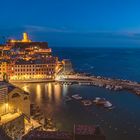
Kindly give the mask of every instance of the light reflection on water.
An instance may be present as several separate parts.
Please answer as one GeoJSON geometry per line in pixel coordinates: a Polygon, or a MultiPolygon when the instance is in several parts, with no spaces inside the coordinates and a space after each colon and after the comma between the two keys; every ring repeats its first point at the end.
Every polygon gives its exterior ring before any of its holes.
{"type": "Polygon", "coordinates": [[[57,128],[61,129],[62,130],[72,130],[73,126],[74,123],[93,124],[100,124],[108,136],[108,140],[114,140],[123,139],[130,140],[134,136],[135,140],[139,140],[140,136],[140,120],[139,122],[140,113],[138,109],[138,106],[140,106],[140,99],[139,97],[129,93],[123,92],[116,92],[105,90],[101,88],[92,87],[88,86],[68,85],[63,85],[52,83],[29,83],[27,84],[20,84],[19,86],[26,91],[30,93],[32,103],[36,103],[42,110],[47,118],[52,118],[56,124],[57,128]],[[111,101],[116,107],[116,109],[111,111],[107,111],[102,108],[98,108],[95,106],[90,107],[92,108],[86,108],[82,106],[76,102],[72,101],[65,103],[63,99],[66,95],[70,96],[73,94],[77,94],[77,93],[81,95],[82,97],[92,99],[98,96],[99,97],[103,97],[111,101]]]}
{"type": "Polygon", "coordinates": [[[52,99],[52,93],[53,93],[52,89],[52,85],[53,84],[49,83],[47,85],[47,91],[44,92],[48,93],[48,97],[51,102],[52,99]]]}
{"type": "Polygon", "coordinates": [[[61,99],[61,88],[59,84],[55,85],[54,86],[55,99],[56,103],[59,104],[61,99]]]}
{"type": "Polygon", "coordinates": [[[32,84],[28,83],[26,84],[20,84],[16,86],[19,86],[21,88],[25,91],[31,93],[31,98],[32,98],[32,94],[34,94],[33,96],[35,96],[35,100],[32,100],[32,102],[38,102],[36,103],[41,104],[41,102],[43,94],[45,94],[45,96],[49,99],[46,99],[50,101],[48,102],[52,102],[55,101],[56,104],[60,104],[62,97],[62,96],[66,96],[67,92],[68,86],[65,85],[64,88],[62,85],[53,83],[49,83],[43,84],[44,83],[38,84],[32,84]]]}
{"type": "Polygon", "coordinates": [[[68,89],[68,85],[64,85],[63,88],[63,96],[66,96],[68,89]]]}
{"type": "Polygon", "coordinates": [[[36,86],[36,97],[39,104],[41,101],[41,92],[42,94],[41,90],[41,86],[42,85],[38,84],[36,86]]]}

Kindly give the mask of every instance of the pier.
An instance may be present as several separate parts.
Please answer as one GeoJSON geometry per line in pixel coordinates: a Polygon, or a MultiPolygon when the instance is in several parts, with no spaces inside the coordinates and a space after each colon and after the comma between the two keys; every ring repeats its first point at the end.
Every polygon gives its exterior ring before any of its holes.
{"type": "Polygon", "coordinates": [[[72,84],[87,85],[91,85],[101,87],[103,87],[110,90],[119,91],[124,90],[134,93],[138,95],[140,95],[140,84],[138,82],[127,80],[117,79],[109,78],[98,76],[92,76],[80,75],[72,74],[74,75],[69,75],[61,76],[57,77],[56,80],[57,81],[63,84],[72,84]]]}

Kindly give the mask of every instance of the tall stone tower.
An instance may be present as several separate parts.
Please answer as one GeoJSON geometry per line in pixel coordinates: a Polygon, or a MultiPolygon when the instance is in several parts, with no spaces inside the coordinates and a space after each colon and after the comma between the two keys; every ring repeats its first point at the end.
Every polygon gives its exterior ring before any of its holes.
{"type": "Polygon", "coordinates": [[[28,36],[28,34],[24,32],[23,35],[22,43],[23,42],[31,42],[31,41],[28,36]]]}

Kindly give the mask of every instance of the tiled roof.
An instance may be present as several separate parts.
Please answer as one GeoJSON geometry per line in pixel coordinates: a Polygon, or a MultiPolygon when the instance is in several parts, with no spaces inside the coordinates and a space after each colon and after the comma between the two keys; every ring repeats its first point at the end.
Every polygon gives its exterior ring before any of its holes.
{"type": "Polygon", "coordinates": [[[0,140],[11,140],[13,139],[9,137],[1,127],[0,128],[0,140]]]}
{"type": "Polygon", "coordinates": [[[34,130],[32,131],[23,137],[23,140],[28,140],[39,139],[43,139],[50,140],[52,139],[55,140],[53,139],[60,140],[58,139],[63,140],[72,140],[72,134],[68,132],[58,131],[51,131],[53,132],[49,131],[36,131],[34,130]]]}
{"type": "Polygon", "coordinates": [[[93,125],[75,125],[74,130],[75,135],[76,134],[85,135],[94,135],[95,133],[96,127],[93,125]]]}

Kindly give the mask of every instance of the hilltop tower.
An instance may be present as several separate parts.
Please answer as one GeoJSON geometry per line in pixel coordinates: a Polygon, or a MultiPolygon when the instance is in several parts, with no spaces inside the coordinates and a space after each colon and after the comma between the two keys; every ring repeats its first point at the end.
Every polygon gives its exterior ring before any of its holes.
{"type": "Polygon", "coordinates": [[[24,43],[28,42],[32,42],[29,38],[27,33],[25,32],[24,31],[22,40],[18,40],[12,39],[9,41],[12,43],[21,43],[24,42],[22,43],[26,42],[24,43]]]}
{"type": "Polygon", "coordinates": [[[31,41],[28,36],[28,34],[24,32],[23,35],[22,43],[23,42],[31,42],[31,41]]]}

